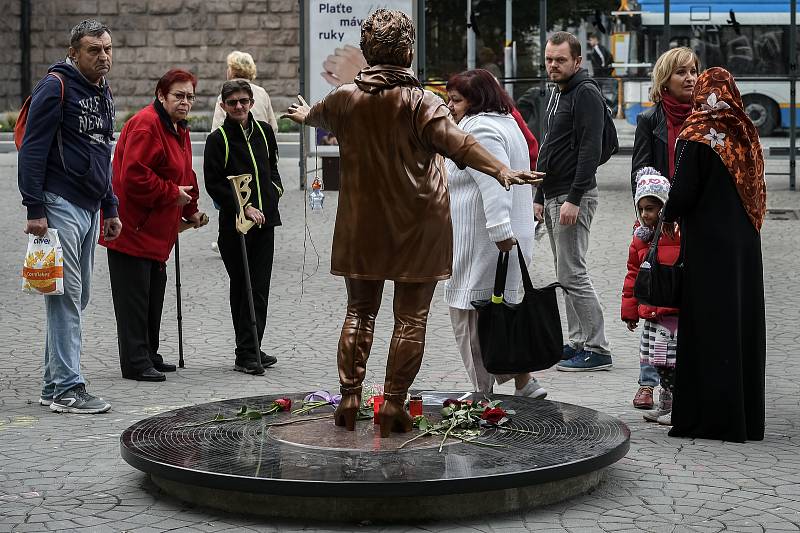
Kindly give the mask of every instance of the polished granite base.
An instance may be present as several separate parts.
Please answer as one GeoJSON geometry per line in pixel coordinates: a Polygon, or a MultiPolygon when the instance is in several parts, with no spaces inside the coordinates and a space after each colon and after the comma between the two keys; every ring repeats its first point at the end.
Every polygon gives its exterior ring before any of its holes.
{"type": "MultiPolygon", "coordinates": [[[[603,469],[622,458],[628,452],[630,432],[620,420],[587,408],[550,401],[491,394],[491,399],[501,399],[503,408],[515,409],[511,425],[534,433],[491,430],[478,440],[504,447],[487,447],[450,440],[439,453],[440,437],[423,437],[399,449],[401,444],[417,434],[417,430],[383,439],[371,420],[358,422],[354,433],[333,425],[332,415],[332,407],[320,408],[307,415],[276,414],[257,420],[186,427],[221,415],[232,418],[242,405],[265,410],[277,396],[262,396],[202,404],[163,413],[132,425],[121,435],[121,456],[134,467],[147,473],[165,492],[191,502],[228,511],[308,519],[357,521],[370,520],[397,521],[469,516],[525,509],[566,499],[591,489],[601,481],[603,469]],[[287,425],[270,425],[304,417],[309,420],[287,425]]],[[[443,399],[459,397],[462,393],[423,392],[425,415],[437,420],[443,399]]],[[[287,395],[298,405],[306,394],[287,395]]],[[[481,400],[483,395],[474,394],[472,400],[481,400]]]]}

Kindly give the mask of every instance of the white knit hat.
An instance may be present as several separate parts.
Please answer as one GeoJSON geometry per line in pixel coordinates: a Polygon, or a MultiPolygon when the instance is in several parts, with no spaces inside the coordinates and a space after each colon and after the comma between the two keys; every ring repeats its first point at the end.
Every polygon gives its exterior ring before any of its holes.
{"type": "Polygon", "coordinates": [[[635,174],[636,182],[636,190],[634,198],[634,206],[640,225],[645,226],[639,214],[638,203],[641,198],[649,196],[656,198],[662,202],[662,204],[666,204],[669,196],[670,188],[669,180],[660,173],[657,169],[650,167],[643,167],[635,174]]]}
{"type": "Polygon", "coordinates": [[[636,174],[636,190],[634,200],[634,204],[638,207],[638,201],[643,197],[648,196],[652,196],[659,199],[662,203],[666,204],[669,196],[670,188],[670,182],[666,177],[662,176],[660,172],[654,168],[650,167],[642,167],[636,174]]]}

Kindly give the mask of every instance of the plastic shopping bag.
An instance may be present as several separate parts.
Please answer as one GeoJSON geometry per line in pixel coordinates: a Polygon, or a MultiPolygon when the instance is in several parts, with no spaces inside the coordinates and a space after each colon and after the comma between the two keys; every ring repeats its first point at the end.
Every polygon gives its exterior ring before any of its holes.
{"type": "Polygon", "coordinates": [[[22,290],[27,293],[49,295],[64,295],[63,276],[63,254],[58,235],[58,231],[54,229],[48,229],[44,236],[40,237],[30,233],[22,274],[23,279],[22,290]]]}

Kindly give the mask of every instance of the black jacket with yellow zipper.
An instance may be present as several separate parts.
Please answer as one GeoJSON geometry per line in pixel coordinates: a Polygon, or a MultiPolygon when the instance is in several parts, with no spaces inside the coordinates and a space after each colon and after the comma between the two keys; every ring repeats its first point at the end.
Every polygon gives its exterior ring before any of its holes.
{"type": "Polygon", "coordinates": [[[221,127],[209,134],[206,141],[204,153],[204,179],[207,192],[220,208],[220,230],[230,229],[235,231],[235,218],[239,211],[239,205],[227,176],[250,174],[254,177],[250,184],[251,195],[248,202],[262,211],[266,220],[264,225],[270,227],[281,225],[278,202],[284,191],[278,169],[278,153],[276,137],[272,128],[267,122],[255,121],[251,113],[248,119],[249,128],[245,129],[242,125],[228,117],[221,127]]]}

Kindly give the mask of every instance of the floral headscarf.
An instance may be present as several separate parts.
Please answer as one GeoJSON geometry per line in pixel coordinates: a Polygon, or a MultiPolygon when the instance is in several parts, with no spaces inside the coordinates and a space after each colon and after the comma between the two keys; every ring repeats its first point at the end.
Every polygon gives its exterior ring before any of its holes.
{"type": "Polygon", "coordinates": [[[747,214],[757,231],[760,231],[766,211],[766,187],[764,177],[764,162],[762,150],[757,130],[745,112],[739,91],[731,74],[723,68],[713,66],[699,76],[693,92],[693,112],[686,121],[678,138],[707,144],[717,152],[733,179],[739,195],[747,214]]]}

